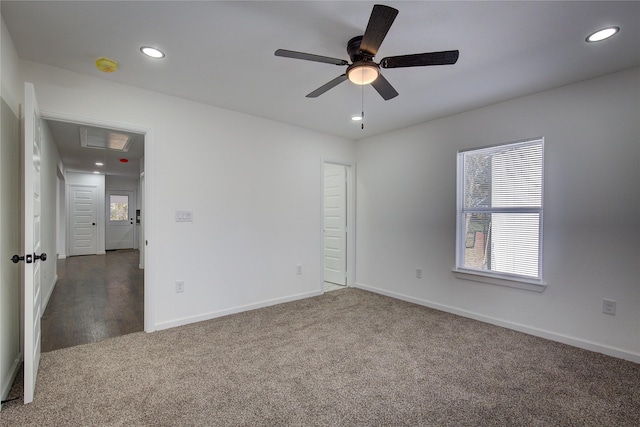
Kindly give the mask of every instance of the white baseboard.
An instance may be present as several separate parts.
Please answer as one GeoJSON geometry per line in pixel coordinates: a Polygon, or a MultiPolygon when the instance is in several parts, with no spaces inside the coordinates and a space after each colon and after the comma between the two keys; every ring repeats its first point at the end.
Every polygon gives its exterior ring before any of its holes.
{"type": "Polygon", "coordinates": [[[260,302],[239,306],[199,315],[186,317],[169,321],[157,323],[155,325],[155,330],[162,330],[207,320],[242,312],[266,307],[279,304],[321,295],[323,291],[317,290],[315,291],[293,295],[286,297],[267,300],[260,302]]]}
{"type": "Polygon", "coordinates": [[[59,260],[63,259],[66,259],[66,255],[62,254],[58,254],[58,258],[59,260]]]}
{"type": "Polygon", "coordinates": [[[636,353],[626,350],[554,332],[516,323],[453,307],[444,305],[398,293],[366,285],[361,283],[356,283],[354,287],[420,305],[487,323],[539,337],[595,352],[630,361],[640,364],[640,353],[636,353]]]}
{"type": "MultiPolygon", "coordinates": [[[[12,363],[11,368],[8,376],[4,380],[1,386],[0,395],[0,400],[5,400],[8,396],[11,389],[16,376],[18,373],[22,359],[22,355],[23,354],[19,353],[12,363]]],[[[1,411],[1,404],[0,409],[1,411]]]]}

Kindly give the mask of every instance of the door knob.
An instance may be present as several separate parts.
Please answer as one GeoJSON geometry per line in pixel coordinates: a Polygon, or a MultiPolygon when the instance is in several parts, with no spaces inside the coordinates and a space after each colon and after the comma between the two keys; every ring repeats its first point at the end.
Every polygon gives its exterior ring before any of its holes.
{"type": "Polygon", "coordinates": [[[97,223],[93,222],[92,225],[95,226],[96,224],[97,223]]]}
{"type": "Polygon", "coordinates": [[[47,257],[46,253],[42,253],[41,255],[36,255],[34,252],[34,259],[36,260],[40,259],[42,262],[46,261],[47,257]]]}
{"type": "MultiPolygon", "coordinates": [[[[28,254],[24,256],[20,256],[16,254],[11,259],[11,260],[13,263],[17,263],[20,261],[25,261],[27,264],[32,263],[32,255],[30,254],[28,254]]],[[[46,254],[43,254],[45,257],[46,260],[46,254]]]]}

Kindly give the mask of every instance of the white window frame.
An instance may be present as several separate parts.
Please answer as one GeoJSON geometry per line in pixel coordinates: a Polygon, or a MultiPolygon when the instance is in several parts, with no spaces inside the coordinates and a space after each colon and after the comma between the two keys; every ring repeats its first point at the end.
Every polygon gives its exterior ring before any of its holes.
{"type": "Polygon", "coordinates": [[[131,194],[120,193],[116,191],[111,191],[107,196],[106,204],[107,210],[106,215],[107,223],[110,225],[130,225],[132,220],[131,216],[132,208],[131,203],[132,205],[131,194]],[[111,220],[111,196],[126,197],[127,199],[127,218],[124,220],[111,220]]]}
{"type": "Polygon", "coordinates": [[[543,219],[544,187],[544,137],[539,137],[520,141],[462,150],[458,150],[457,161],[457,204],[456,227],[456,266],[453,271],[455,277],[462,279],[540,292],[545,289],[546,284],[543,280],[543,219]],[[532,145],[541,143],[542,153],[542,182],[540,206],[529,206],[502,208],[484,207],[465,208],[464,198],[465,192],[465,179],[464,156],[470,152],[498,152],[503,148],[532,145]],[[465,219],[467,213],[535,213],[539,215],[538,253],[538,277],[533,277],[515,274],[470,268],[463,266],[466,243],[466,223],[465,219]]]}

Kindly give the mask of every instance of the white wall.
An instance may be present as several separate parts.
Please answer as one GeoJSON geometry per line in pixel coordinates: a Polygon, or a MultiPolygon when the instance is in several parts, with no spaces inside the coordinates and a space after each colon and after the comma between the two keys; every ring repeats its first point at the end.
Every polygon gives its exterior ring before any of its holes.
{"type": "MultiPolygon", "coordinates": [[[[100,174],[93,174],[67,171],[65,176],[67,200],[67,204],[70,204],[69,189],[73,186],[85,186],[97,188],[97,201],[96,242],[96,254],[103,255],[106,253],[105,248],[105,176],[100,174]]],[[[69,246],[71,243],[71,239],[67,238],[67,254],[69,254],[69,246]]],[[[67,233],[71,232],[69,221],[67,217],[67,233]]],[[[71,212],[69,206],[67,206],[67,212],[71,212]]],[[[38,95],[36,86],[36,97],[38,95]]]]}
{"type": "Polygon", "coordinates": [[[3,18],[1,18],[0,33],[1,76],[0,83],[0,93],[17,116],[19,116],[18,106],[23,97],[23,90],[22,81],[19,76],[19,59],[12,39],[7,29],[3,18]]]}
{"type": "Polygon", "coordinates": [[[357,145],[358,172],[357,193],[357,286],[586,348],[640,362],[640,190],[640,69],[636,68],[596,79],[498,104],[360,141],[357,145]],[[544,250],[543,275],[549,286],[541,293],[455,279],[451,271],[455,264],[456,150],[545,136],[544,250]],[[617,314],[613,316],[602,313],[602,298],[617,300],[617,314]],[[424,268],[423,280],[415,278],[415,268],[424,268]]]}
{"type": "Polygon", "coordinates": [[[19,336],[20,314],[20,275],[21,263],[13,264],[9,259],[15,254],[21,254],[20,241],[20,170],[19,166],[20,154],[18,145],[19,139],[19,120],[2,97],[0,109],[1,113],[0,135],[0,274],[0,398],[4,400],[10,388],[12,380],[20,360],[20,341],[19,336]]]}
{"type": "Polygon", "coordinates": [[[20,285],[19,274],[21,266],[10,261],[12,256],[21,252],[19,235],[20,225],[20,173],[19,104],[21,97],[18,77],[18,58],[13,43],[5,25],[4,20],[0,19],[0,135],[0,399],[5,400],[21,362],[20,334],[20,285]]]}
{"type": "Polygon", "coordinates": [[[139,184],[139,178],[132,178],[128,177],[111,175],[107,175],[105,178],[105,190],[119,190],[132,191],[137,192],[139,184]]]}
{"type": "Polygon", "coordinates": [[[321,221],[322,158],[353,164],[355,160],[355,147],[352,141],[238,113],[109,82],[29,62],[22,62],[22,78],[34,83],[41,109],[77,118],[79,122],[97,120],[120,128],[127,124],[137,129],[147,129],[145,153],[146,211],[145,237],[148,241],[145,276],[145,328],[152,330],[209,318],[239,310],[266,305],[321,293],[321,221]],[[175,223],[175,210],[191,210],[194,220],[190,223],[175,223]],[[175,280],[185,281],[185,293],[175,294],[175,280]],[[303,264],[304,275],[296,275],[296,264],[303,264]]]}

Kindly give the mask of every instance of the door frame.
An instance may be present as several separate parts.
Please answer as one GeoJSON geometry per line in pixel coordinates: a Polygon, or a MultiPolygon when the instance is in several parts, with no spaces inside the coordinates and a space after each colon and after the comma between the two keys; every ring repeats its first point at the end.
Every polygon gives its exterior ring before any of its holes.
{"type": "Polygon", "coordinates": [[[140,225],[145,229],[141,232],[145,236],[144,251],[140,248],[144,258],[145,273],[144,278],[144,332],[155,332],[155,314],[153,302],[155,295],[153,285],[155,277],[153,257],[153,247],[147,244],[153,239],[154,222],[152,212],[152,203],[155,192],[153,186],[155,149],[153,128],[148,126],[133,125],[128,123],[106,121],[92,117],[82,117],[44,109],[40,109],[41,119],[66,122],[89,126],[101,127],[144,135],[144,171],[145,175],[142,204],[141,208],[144,213],[144,222],[140,225]]]}
{"type": "Polygon", "coordinates": [[[346,235],[346,249],[347,253],[346,258],[346,287],[354,287],[356,282],[355,268],[356,264],[355,242],[356,232],[356,200],[355,196],[356,178],[356,164],[328,158],[322,158],[320,168],[320,182],[321,230],[321,236],[320,243],[321,251],[320,255],[321,259],[320,269],[321,273],[320,288],[321,293],[324,293],[324,271],[325,267],[324,246],[324,230],[325,226],[324,215],[324,167],[326,163],[345,166],[346,170],[346,178],[347,182],[346,187],[346,216],[347,220],[346,235]]]}

